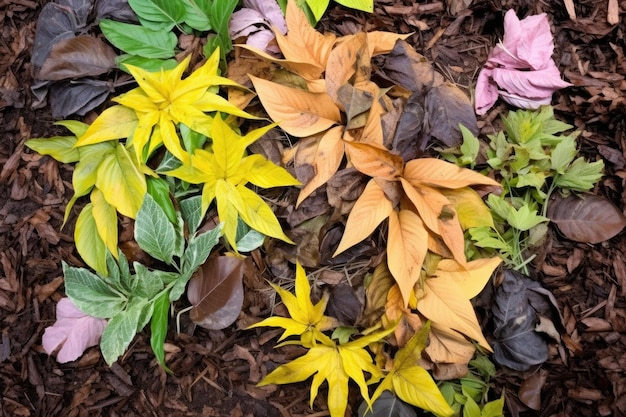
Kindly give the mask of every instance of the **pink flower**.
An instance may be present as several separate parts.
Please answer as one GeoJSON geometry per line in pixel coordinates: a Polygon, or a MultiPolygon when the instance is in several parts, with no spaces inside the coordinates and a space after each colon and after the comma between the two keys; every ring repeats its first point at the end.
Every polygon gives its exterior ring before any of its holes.
{"type": "Polygon", "coordinates": [[[232,39],[243,37],[247,37],[246,44],[257,48],[271,54],[278,54],[280,51],[277,45],[272,43],[275,37],[272,28],[283,34],[287,33],[287,25],[283,14],[277,2],[273,0],[244,0],[244,7],[236,12],[232,14],[229,24],[229,34],[232,39]]]}
{"type": "Polygon", "coordinates": [[[513,10],[508,10],[505,16],[504,25],[504,38],[491,52],[485,65],[479,74],[476,86],[475,101],[475,109],[477,114],[483,114],[493,106],[499,96],[508,103],[521,108],[535,109],[542,105],[550,104],[553,92],[572,85],[561,79],[560,73],[552,57],[554,46],[553,39],[547,17],[545,13],[528,17],[520,21],[513,10]]]}
{"type": "Polygon", "coordinates": [[[42,339],[42,344],[45,351],[50,355],[57,351],[57,362],[62,363],[73,361],[80,357],[87,348],[97,345],[104,330],[107,324],[106,320],[92,317],[85,314],[76,307],[69,298],[62,298],[58,303],[56,308],[57,320],[54,325],[45,329],[42,339]]]}

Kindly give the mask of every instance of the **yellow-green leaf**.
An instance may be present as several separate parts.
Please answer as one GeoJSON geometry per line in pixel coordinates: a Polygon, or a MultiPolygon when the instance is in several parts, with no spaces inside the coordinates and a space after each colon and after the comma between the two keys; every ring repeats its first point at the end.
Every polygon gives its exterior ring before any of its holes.
{"type": "Polygon", "coordinates": [[[141,206],[147,189],[145,177],[135,165],[123,145],[118,144],[115,153],[108,156],[104,159],[98,168],[96,182],[96,187],[101,190],[107,202],[112,205],[122,214],[128,217],[135,218],[136,214],[141,206]]]}
{"type": "Polygon", "coordinates": [[[110,253],[117,258],[118,254],[118,242],[117,213],[115,207],[111,205],[106,201],[102,192],[96,188],[91,192],[92,213],[96,226],[97,231],[110,253]]]}
{"type": "Polygon", "coordinates": [[[77,140],[75,136],[56,136],[49,138],[36,138],[30,139],[25,142],[26,146],[42,155],[48,155],[52,157],[56,160],[63,163],[72,163],[79,160],[79,155],[78,151],[74,146],[77,140]]]}
{"type": "Polygon", "coordinates": [[[106,246],[99,234],[93,214],[93,207],[92,203],[88,203],[82,210],[77,219],[74,235],[77,251],[84,261],[88,265],[97,272],[107,276],[106,257],[106,246]]]}
{"type": "Polygon", "coordinates": [[[244,186],[238,186],[237,189],[244,203],[244,209],[240,214],[245,223],[254,229],[268,236],[274,237],[289,243],[294,243],[284,233],[280,224],[271,208],[256,194],[244,186]]]}
{"type": "Polygon", "coordinates": [[[75,145],[76,147],[112,140],[127,138],[131,136],[137,125],[138,119],[135,111],[127,107],[121,105],[117,105],[109,108],[102,112],[89,127],[83,136],[80,137],[75,145]]]}
{"type": "Polygon", "coordinates": [[[442,189],[441,193],[451,202],[455,209],[458,217],[459,222],[464,230],[475,227],[494,227],[493,219],[490,210],[476,191],[469,187],[464,187],[452,190],[448,189],[442,189]]]}

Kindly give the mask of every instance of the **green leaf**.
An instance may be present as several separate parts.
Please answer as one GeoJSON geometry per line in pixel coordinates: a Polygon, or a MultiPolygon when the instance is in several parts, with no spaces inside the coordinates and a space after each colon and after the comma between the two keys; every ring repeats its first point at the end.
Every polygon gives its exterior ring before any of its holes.
{"type": "Polygon", "coordinates": [[[202,32],[211,30],[212,28],[210,18],[210,12],[211,0],[182,0],[185,10],[184,22],[188,24],[192,28],[202,32]]]}
{"type": "Polygon", "coordinates": [[[140,19],[143,26],[156,31],[170,31],[176,25],[182,22],[186,14],[185,6],[179,1],[165,0],[127,0],[130,6],[140,19]]]}
{"type": "Polygon", "coordinates": [[[325,12],[328,7],[330,0],[306,0],[306,3],[313,14],[316,23],[319,21],[325,12]]]}
{"type": "Polygon", "coordinates": [[[202,221],[202,209],[201,196],[195,196],[182,200],[180,202],[181,213],[186,224],[189,235],[194,235],[202,221]]]}
{"type": "Polygon", "coordinates": [[[251,228],[244,222],[240,218],[238,219],[236,239],[237,240],[236,247],[239,252],[250,252],[258,248],[264,243],[266,236],[259,232],[251,228]]]}
{"type": "Polygon", "coordinates": [[[141,56],[147,58],[155,58],[164,59],[173,57],[175,54],[175,49],[177,42],[177,38],[174,33],[165,31],[156,31],[137,25],[118,22],[107,19],[102,19],[99,24],[102,31],[106,38],[117,48],[129,54],[141,56]]]}
{"type": "Polygon", "coordinates": [[[145,306],[147,302],[146,300],[138,300],[128,305],[127,309],[116,314],[110,319],[101,337],[100,346],[104,359],[109,366],[113,364],[125,351],[136,335],[138,326],[145,306]]]}
{"type": "Polygon", "coordinates": [[[79,138],[86,132],[89,126],[88,124],[75,120],[61,120],[54,123],[55,125],[59,125],[65,127],[75,136],[79,138]]]}
{"type": "Polygon", "coordinates": [[[130,73],[125,65],[130,65],[141,68],[147,71],[154,72],[158,72],[161,70],[165,70],[165,71],[174,69],[178,64],[175,59],[162,59],[148,58],[136,55],[126,54],[116,57],[116,64],[118,68],[130,74],[130,73]]]}
{"type": "Polygon", "coordinates": [[[481,417],[501,417],[504,415],[503,412],[505,402],[504,401],[504,393],[499,399],[489,402],[483,406],[481,417]]]}
{"type": "Polygon", "coordinates": [[[561,174],[563,174],[569,165],[574,159],[577,154],[576,143],[573,137],[565,136],[552,150],[550,159],[551,165],[551,169],[561,174]]]}
{"type": "Polygon", "coordinates": [[[344,6],[355,9],[367,12],[369,13],[373,12],[373,0],[334,0],[338,3],[344,6]]]}
{"type": "Polygon", "coordinates": [[[555,183],[557,186],[575,191],[586,191],[594,187],[594,185],[603,177],[604,164],[602,160],[599,160],[595,162],[587,162],[581,157],[575,160],[567,169],[563,175],[556,176],[555,183]]]}
{"type": "Polygon", "coordinates": [[[137,214],[134,233],[135,239],[141,248],[153,257],[164,262],[169,265],[172,264],[176,241],[176,233],[174,227],[167,217],[165,213],[150,194],[146,194],[144,198],[143,203],[137,214]]]}
{"type": "Polygon", "coordinates": [[[462,154],[460,161],[463,165],[468,165],[473,168],[475,164],[478,154],[480,150],[480,143],[477,137],[467,128],[463,125],[459,123],[459,128],[462,134],[463,142],[460,147],[462,154]]]}
{"type": "Polygon", "coordinates": [[[222,233],[223,223],[221,223],[213,229],[205,233],[193,237],[189,239],[188,246],[185,251],[182,258],[181,270],[185,273],[192,273],[201,265],[205,262],[214,246],[217,244],[222,233]]]}
{"type": "Polygon", "coordinates": [[[175,225],[177,222],[176,210],[170,196],[169,184],[164,179],[160,178],[148,177],[146,181],[147,187],[147,191],[167,216],[170,222],[175,225]]]}
{"type": "Polygon", "coordinates": [[[124,307],[127,300],[123,295],[116,291],[99,276],[83,268],[70,267],[63,261],[63,268],[65,281],[66,293],[79,310],[88,315],[99,318],[109,318],[119,313],[124,307]]]}
{"type": "Polygon", "coordinates": [[[74,237],[77,251],[85,262],[88,265],[96,271],[107,276],[106,257],[106,246],[99,234],[93,214],[93,203],[88,203],[83,209],[79,215],[76,222],[76,227],[74,233],[74,237]]]}
{"type": "Polygon", "coordinates": [[[463,417],[481,417],[481,411],[479,407],[476,403],[472,398],[471,396],[467,396],[465,405],[463,408],[463,417]]]}
{"type": "Polygon", "coordinates": [[[137,283],[132,294],[149,300],[156,296],[162,289],[163,291],[164,284],[159,273],[161,271],[152,271],[142,264],[134,261],[133,265],[136,273],[135,279],[137,283]]]}
{"type": "Polygon", "coordinates": [[[506,220],[511,226],[519,230],[523,231],[527,231],[541,223],[548,221],[550,220],[547,217],[541,216],[537,214],[537,210],[531,210],[527,204],[523,204],[518,210],[512,207],[506,220]]]}
{"type": "Polygon", "coordinates": [[[154,307],[151,322],[151,336],[150,343],[153,351],[158,362],[165,371],[171,374],[173,372],[165,365],[164,344],[167,335],[169,311],[170,304],[168,292],[164,291],[154,302],[154,307]]]}
{"type": "Polygon", "coordinates": [[[487,203],[493,213],[502,219],[507,219],[510,213],[513,208],[505,199],[494,194],[489,194],[487,198],[487,203]]]}

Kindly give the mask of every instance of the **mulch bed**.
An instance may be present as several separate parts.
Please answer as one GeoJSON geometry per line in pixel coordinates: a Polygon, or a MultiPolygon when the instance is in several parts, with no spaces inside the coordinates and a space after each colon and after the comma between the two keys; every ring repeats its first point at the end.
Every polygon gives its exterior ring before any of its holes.
{"type": "MultiPolygon", "coordinates": [[[[43,416],[271,416],[328,415],[321,395],[310,410],[308,383],[258,388],[254,386],[268,371],[301,353],[296,347],[273,349],[277,332],[242,331],[247,316],[267,315],[270,295],[262,279],[246,282],[249,291],[239,324],[222,331],[193,330],[183,317],[181,334],[171,331],[166,342],[167,362],[175,375],[167,376],[155,362],[146,332],[138,336],[125,356],[110,368],[104,363],[97,348],[90,349],[79,361],[61,365],[44,353],[40,344],[44,328],[54,322],[56,301],[63,297],[62,260],[80,266],[73,244],[73,216],[62,230],[64,209],[72,194],[71,167],[34,153],[23,146],[28,138],[59,134],[49,108],[32,109],[30,57],[38,12],[46,0],[0,0],[1,37],[0,57],[0,417],[43,416]]],[[[607,173],[594,192],[605,197],[621,208],[625,206],[626,152],[626,74],[624,20],[616,25],[607,24],[607,1],[583,0],[574,2],[577,20],[570,19],[563,1],[476,1],[454,17],[448,12],[461,1],[416,3],[406,0],[376,0],[375,14],[369,15],[332,6],[318,28],[344,34],[359,30],[392,30],[402,33],[415,32],[408,40],[448,78],[464,89],[471,86],[502,30],[503,11],[514,7],[519,16],[547,12],[554,26],[556,63],[574,87],[556,93],[553,101],[558,118],[582,130],[578,145],[589,159],[603,158],[607,173]]],[[[531,372],[519,373],[501,370],[493,382],[494,397],[505,391],[508,415],[537,416],[626,416],[626,235],[622,232],[608,242],[592,245],[570,242],[553,231],[533,265],[538,280],[555,295],[564,319],[561,344],[553,350],[549,361],[531,372]],[[540,410],[530,410],[517,398],[541,389],[540,410]]],[[[500,104],[478,121],[484,134],[496,129],[496,117],[508,108],[500,104]]],[[[359,398],[354,392],[349,407],[355,416],[359,398]]],[[[626,2],[621,0],[621,11],[626,10],[626,2]]]]}

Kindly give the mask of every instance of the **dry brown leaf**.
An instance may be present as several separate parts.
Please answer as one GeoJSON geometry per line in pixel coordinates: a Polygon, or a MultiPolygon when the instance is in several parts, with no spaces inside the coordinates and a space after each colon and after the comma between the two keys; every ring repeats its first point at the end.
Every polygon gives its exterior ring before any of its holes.
{"type": "Polygon", "coordinates": [[[237,319],[243,303],[243,287],[242,283],[244,271],[244,262],[240,259],[228,256],[219,256],[211,258],[197,270],[188,285],[187,296],[193,307],[190,313],[190,317],[195,323],[204,328],[216,330],[222,329],[230,325],[237,319]]]}
{"type": "Polygon", "coordinates": [[[430,341],[429,345],[425,350],[431,360],[436,363],[467,364],[472,358],[475,352],[475,348],[472,342],[468,341],[461,333],[432,321],[431,326],[430,341]]]}
{"type": "Polygon", "coordinates": [[[339,104],[338,96],[338,92],[341,87],[347,84],[356,85],[361,82],[370,81],[371,71],[371,57],[367,45],[367,37],[365,33],[361,32],[354,35],[345,36],[338,39],[335,47],[329,55],[325,70],[325,77],[328,94],[332,97],[335,102],[339,104]]]}

